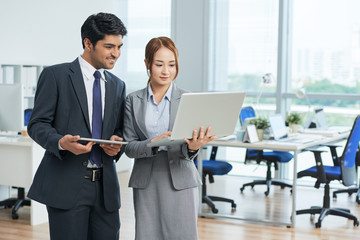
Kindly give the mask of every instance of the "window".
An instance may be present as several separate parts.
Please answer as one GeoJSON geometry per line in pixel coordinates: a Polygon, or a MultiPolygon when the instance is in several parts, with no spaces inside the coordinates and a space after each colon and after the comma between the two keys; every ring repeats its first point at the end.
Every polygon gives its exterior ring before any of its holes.
{"type": "MultiPolygon", "coordinates": [[[[225,69],[227,77],[227,83],[225,88],[228,90],[237,90],[258,91],[259,89],[262,77],[265,73],[271,73],[276,76],[277,60],[277,40],[278,2],[274,0],[270,1],[266,0],[257,1],[247,0],[228,0],[227,9],[215,13],[217,21],[214,26],[221,29],[226,28],[226,30],[217,29],[214,34],[227,39],[224,43],[215,43],[215,48],[221,50],[213,53],[217,54],[214,58],[221,58],[220,54],[227,56],[227,65],[225,69]],[[219,22],[224,26],[218,26],[219,22]],[[225,20],[220,20],[224,18],[228,18],[225,20]]],[[[211,90],[219,90],[215,87],[223,85],[215,80],[213,81],[211,90]]],[[[223,5],[226,1],[217,1],[216,5],[223,5]]]]}
{"type": "MultiPolygon", "coordinates": [[[[358,100],[346,98],[341,95],[356,94],[360,94],[360,20],[358,12],[360,8],[360,1],[352,0],[346,1],[346,5],[342,0],[294,0],[293,13],[294,13],[293,22],[292,80],[291,84],[293,93],[300,88],[305,88],[307,93],[315,95],[310,100],[312,107],[321,106],[325,108],[330,125],[351,125],[355,118],[354,113],[358,115],[360,103],[358,100]],[[322,94],[326,95],[322,98],[316,97],[322,94]]],[[[293,103],[298,104],[304,104],[304,101],[294,100],[293,103]]]]}
{"type": "Polygon", "coordinates": [[[171,29],[171,1],[165,0],[154,0],[150,1],[144,0],[121,0],[117,8],[120,13],[120,19],[123,15],[127,16],[125,24],[128,30],[128,34],[124,39],[124,46],[122,50],[122,54],[118,61],[115,71],[118,76],[125,81],[127,88],[127,93],[143,88],[146,86],[148,78],[144,62],[145,52],[145,46],[152,37],[166,36],[170,37],[171,29]],[[125,5],[127,8],[123,9],[125,5]]]}

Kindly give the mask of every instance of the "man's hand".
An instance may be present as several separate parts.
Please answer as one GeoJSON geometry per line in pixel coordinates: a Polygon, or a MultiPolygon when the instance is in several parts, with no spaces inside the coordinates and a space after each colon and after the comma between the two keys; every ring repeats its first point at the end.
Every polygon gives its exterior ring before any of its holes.
{"type": "Polygon", "coordinates": [[[211,136],[210,137],[211,127],[208,127],[206,131],[206,133],[204,133],[204,127],[202,126],[201,125],[199,135],[197,135],[197,131],[195,130],[193,130],[193,135],[192,139],[186,139],[188,138],[183,139],[187,142],[188,146],[188,149],[191,150],[195,151],[199,149],[202,146],[215,139],[216,137],[215,135],[211,136]]]}
{"type": "Polygon", "coordinates": [[[71,152],[76,155],[78,155],[90,152],[92,147],[95,143],[93,142],[89,142],[85,145],[78,143],[80,137],[79,135],[73,136],[69,134],[66,135],[60,139],[60,146],[65,150],[67,150],[71,152]]]}
{"type": "MultiPolygon", "coordinates": [[[[100,147],[102,147],[105,153],[110,156],[114,156],[118,154],[120,152],[122,145],[118,144],[106,144],[102,143],[101,145],[100,143],[100,147]]],[[[123,141],[123,138],[120,137],[116,135],[112,135],[109,140],[114,141],[123,141]]]]}

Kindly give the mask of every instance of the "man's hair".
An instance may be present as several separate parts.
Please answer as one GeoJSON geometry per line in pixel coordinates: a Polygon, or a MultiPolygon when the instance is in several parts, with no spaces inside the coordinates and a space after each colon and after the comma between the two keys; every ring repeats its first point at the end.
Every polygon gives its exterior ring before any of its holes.
{"type": "Polygon", "coordinates": [[[89,38],[94,47],[98,41],[104,39],[105,35],[119,35],[124,36],[127,34],[127,30],[122,21],[118,17],[113,14],[109,13],[102,13],[94,14],[88,17],[84,23],[81,28],[81,32],[82,42],[83,48],[85,48],[84,41],[85,38],[89,38]]]}

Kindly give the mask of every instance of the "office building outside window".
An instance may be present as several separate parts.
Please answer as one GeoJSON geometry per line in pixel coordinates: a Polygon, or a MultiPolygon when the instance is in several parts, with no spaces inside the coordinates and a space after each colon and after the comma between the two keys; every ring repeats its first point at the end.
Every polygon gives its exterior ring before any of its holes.
{"type": "MultiPolygon", "coordinates": [[[[292,72],[292,79],[291,84],[293,93],[302,88],[306,89],[306,94],[325,95],[322,99],[315,96],[309,100],[312,107],[325,107],[326,115],[330,125],[351,125],[355,117],[354,113],[359,114],[360,101],[349,99],[341,95],[360,94],[360,20],[358,10],[360,7],[360,1],[354,0],[345,1],[337,0],[294,0],[293,13],[292,72]]],[[[293,104],[305,104],[305,102],[294,99],[293,104]]]]}

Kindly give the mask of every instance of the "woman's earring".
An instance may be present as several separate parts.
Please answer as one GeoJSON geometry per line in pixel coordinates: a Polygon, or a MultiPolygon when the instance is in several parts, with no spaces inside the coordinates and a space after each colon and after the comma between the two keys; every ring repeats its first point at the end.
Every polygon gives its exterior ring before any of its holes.
{"type": "Polygon", "coordinates": [[[147,69],[147,74],[149,78],[150,76],[150,71],[151,70],[147,69]]]}

